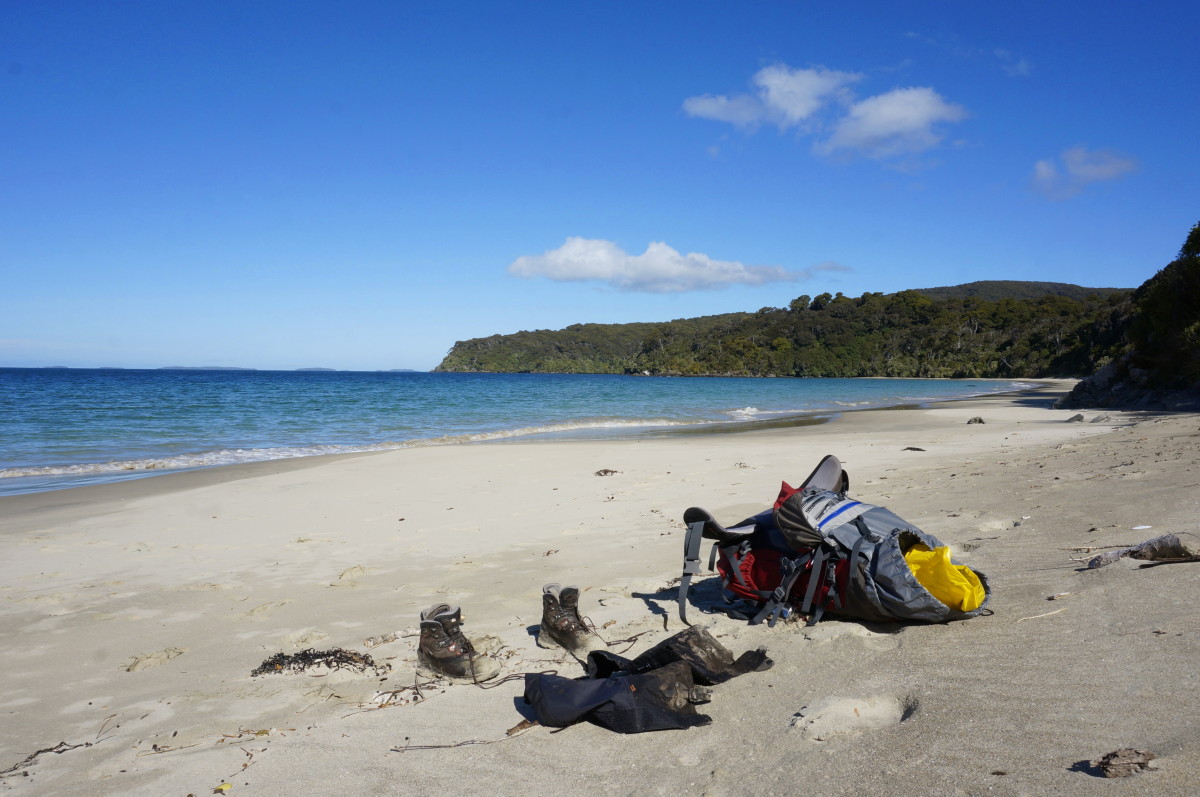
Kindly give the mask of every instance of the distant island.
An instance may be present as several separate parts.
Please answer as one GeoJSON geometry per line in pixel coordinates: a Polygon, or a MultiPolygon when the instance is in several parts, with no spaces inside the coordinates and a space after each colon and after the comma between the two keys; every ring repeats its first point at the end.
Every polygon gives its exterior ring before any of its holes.
{"type": "MultiPolygon", "coordinates": [[[[257,372],[285,371],[288,369],[262,369],[250,367],[228,366],[166,366],[146,368],[121,366],[72,366],[60,365],[38,366],[8,366],[0,365],[0,368],[55,370],[94,370],[105,371],[128,370],[193,371],[234,371],[257,372]]],[[[307,367],[303,368],[289,369],[294,372],[366,373],[430,373],[424,370],[403,368],[389,369],[379,369],[360,371],[353,369],[339,369],[324,367],[307,367]]]]}
{"type": "MultiPolygon", "coordinates": [[[[234,365],[165,365],[159,368],[155,368],[156,371],[259,371],[263,368],[246,368],[234,365]]],[[[348,372],[347,368],[327,368],[314,367],[310,368],[291,368],[296,372],[311,372],[334,373],[348,372]]],[[[426,373],[413,368],[379,368],[375,373],[426,373]]],[[[269,372],[272,368],[266,368],[269,372]]]]}
{"type": "Polygon", "coordinates": [[[260,369],[231,366],[164,366],[155,370],[177,370],[200,371],[255,371],[260,369]]]}

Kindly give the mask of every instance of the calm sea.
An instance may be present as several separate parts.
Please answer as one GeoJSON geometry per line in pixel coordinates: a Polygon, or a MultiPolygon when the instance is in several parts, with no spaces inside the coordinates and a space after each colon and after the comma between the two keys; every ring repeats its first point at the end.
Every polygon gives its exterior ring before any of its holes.
{"type": "Polygon", "coordinates": [[[0,494],[41,491],[173,471],[251,461],[418,446],[557,437],[623,437],[722,431],[755,425],[815,422],[847,410],[919,403],[1021,389],[1022,383],[969,380],[674,378],[586,375],[487,374],[0,368],[0,494]]]}

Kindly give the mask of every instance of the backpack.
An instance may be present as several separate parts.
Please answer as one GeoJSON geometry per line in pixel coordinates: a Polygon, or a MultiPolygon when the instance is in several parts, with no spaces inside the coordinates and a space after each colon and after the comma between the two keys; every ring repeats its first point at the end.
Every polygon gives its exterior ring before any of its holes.
{"type": "Polygon", "coordinates": [[[827,455],[799,489],[784,483],[773,507],[726,529],[707,511],[693,506],[683,514],[687,529],[683,572],[678,597],[680,618],[687,624],[686,605],[692,577],[700,574],[701,539],[713,539],[708,568],[720,573],[730,616],[770,625],[798,610],[812,626],[826,614],[872,622],[918,621],[937,622],[965,619],[986,613],[991,590],[984,575],[953,562],[945,545],[887,509],[848,498],[849,477],[835,456],[827,455]]]}

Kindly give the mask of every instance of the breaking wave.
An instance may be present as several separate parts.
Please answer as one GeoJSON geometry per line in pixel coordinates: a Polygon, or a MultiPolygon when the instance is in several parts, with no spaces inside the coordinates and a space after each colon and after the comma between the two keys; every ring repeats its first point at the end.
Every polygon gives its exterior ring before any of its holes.
{"type": "Polygon", "coordinates": [[[318,445],[283,447],[227,449],[162,457],[54,466],[13,467],[0,470],[0,479],[39,477],[95,477],[146,474],[305,457],[373,452],[410,448],[453,445],[515,439],[540,435],[560,435],[589,431],[656,428],[703,425],[705,421],[673,421],[667,420],[639,421],[604,419],[572,423],[552,424],[504,430],[446,435],[429,438],[358,445],[318,445]]]}

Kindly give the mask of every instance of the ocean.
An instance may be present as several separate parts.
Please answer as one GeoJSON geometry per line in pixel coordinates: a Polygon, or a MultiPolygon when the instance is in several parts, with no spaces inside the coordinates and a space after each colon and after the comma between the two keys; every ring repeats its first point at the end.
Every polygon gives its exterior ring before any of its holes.
{"type": "Polygon", "coordinates": [[[983,380],[684,378],[603,375],[483,374],[392,372],[0,368],[0,495],[42,491],[243,462],[422,446],[560,438],[607,438],[712,433],[760,426],[817,423],[849,410],[917,404],[1022,389],[1024,383],[983,380]]]}

